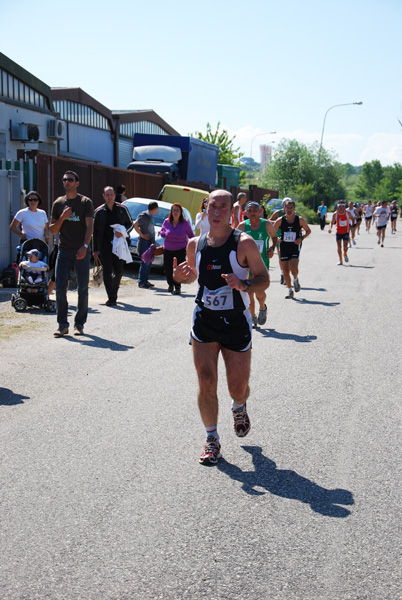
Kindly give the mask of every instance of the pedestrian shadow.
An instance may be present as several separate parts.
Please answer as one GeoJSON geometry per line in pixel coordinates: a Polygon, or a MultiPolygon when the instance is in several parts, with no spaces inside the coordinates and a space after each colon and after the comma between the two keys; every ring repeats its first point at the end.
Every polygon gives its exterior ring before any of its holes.
{"type": "MultiPolygon", "coordinates": [[[[99,314],[99,310],[91,307],[92,306],[88,306],[88,314],[99,314]]],[[[68,307],[68,312],[69,310],[72,314],[73,313],[77,311],[77,306],[74,304],[69,304],[68,307]]],[[[54,315],[57,313],[51,313],[54,315]]]]}
{"type": "Polygon", "coordinates": [[[119,301],[117,302],[119,303],[111,307],[109,307],[110,309],[117,310],[125,312],[135,312],[146,315],[151,314],[155,312],[160,312],[160,308],[143,307],[139,307],[132,305],[119,301]]]}
{"type": "Polygon", "coordinates": [[[30,399],[30,397],[19,394],[14,393],[11,389],[0,387],[0,405],[5,406],[11,406],[20,404],[24,404],[24,400],[30,399]]]}
{"type": "Polygon", "coordinates": [[[134,346],[130,346],[123,344],[110,340],[93,335],[87,334],[82,335],[84,336],[79,336],[73,337],[69,336],[65,336],[64,339],[69,341],[78,343],[84,346],[100,348],[107,349],[113,351],[118,351],[122,352],[127,351],[134,348],[134,346]]]}
{"type": "Polygon", "coordinates": [[[303,286],[302,290],[311,291],[327,292],[327,289],[325,288],[311,288],[305,287],[303,286]]]}
{"type": "Polygon", "coordinates": [[[263,336],[277,339],[282,340],[289,340],[302,343],[309,343],[315,340],[317,340],[317,336],[313,335],[301,336],[296,334],[288,333],[282,333],[278,332],[274,329],[266,329],[257,329],[263,336]]]}
{"type": "Polygon", "coordinates": [[[277,469],[275,462],[262,454],[262,448],[258,446],[241,446],[245,451],[250,453],[254,467],[254,471],[244,471],[235,465],[230,463],[223,458],[217,463],[217,468],[232,479],[241,483],[243,491],[250,495],[261,496],[268,492],[279,497],[295,500],[309,505],[313,511],[324,516],[339,518],[344,518],[350,515],[350,510],[341,505],[352,506],[354,502],[352,493],[343,489],[335,489],[331,490],[324,488],[291,470],[285,470],[277,469]],[[255,488],[264,488],[266,492],[255,488]]]}
{"type": "Polygon", "coordinates": [[[293,300],[298,303],[304,304],[315,305],[320,305],[330,307],[336,306],[340,304],[340,302],[326,302],[309,300],[302,298],[294,298],[293,300]]]}

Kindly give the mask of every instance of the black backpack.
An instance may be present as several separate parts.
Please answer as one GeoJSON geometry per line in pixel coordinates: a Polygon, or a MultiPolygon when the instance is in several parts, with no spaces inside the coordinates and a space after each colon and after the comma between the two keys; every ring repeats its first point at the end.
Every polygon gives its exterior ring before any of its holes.
{"type": "Polygon", "coordinates": [[[11,263],[3,269],[0,281],[4,288],[13,288],[17,287],[18,275],[18,265],[15,263],[11,263]]]}

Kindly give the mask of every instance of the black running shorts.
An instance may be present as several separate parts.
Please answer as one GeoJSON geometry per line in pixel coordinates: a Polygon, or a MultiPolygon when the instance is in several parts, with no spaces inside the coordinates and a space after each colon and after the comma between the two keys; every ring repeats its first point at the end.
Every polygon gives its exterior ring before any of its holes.
{"type": "Polygon", "coordinates": [[[226,317],[219,315],[211,315],[210,311],[203,310],[197,305],[193,315],[193,324],[191,332],[191,337],[195,340],[201,343],[210,343],[214,342],[219,343],[222,347],[235,352],[244,352],[251,348],[252,328],[252,324],[251,315],[248,309],[238,315],[231,317],[226,317]]]}

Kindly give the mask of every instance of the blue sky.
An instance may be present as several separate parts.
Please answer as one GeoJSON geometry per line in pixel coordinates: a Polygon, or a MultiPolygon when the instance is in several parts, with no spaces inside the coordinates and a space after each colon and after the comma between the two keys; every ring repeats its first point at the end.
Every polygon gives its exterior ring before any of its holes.
{"type": "Polygon", "coordinates": [[[402,5],[401,0],[289,0],[273,1],[205,0],[201,2],[174,0],[91,2],[71,0],[63,7],[51,0],[21,1],[16,5],[1,0],[2,33],[0,48],[3,53],[52,87],[79,86],[110,109],[153,109],[182,135],[204,130],[208,121],[214,128],[218,121],[234,136],[245,155],[250,155],[251,138],[261,133],[276,131],[275,135],[258,135],[253,144],[253,157],[259,161],[258,145],[290,137],[306,143],[319,142],[325,112],[333,105],[363,101],[363,106],[336,107],[327,114],[323,147],[336,151],[340,161],[357,165],[378,158],[384,165],[402,161],[402,128],[396,118],[402,119],[401,35],[402,5]]]}

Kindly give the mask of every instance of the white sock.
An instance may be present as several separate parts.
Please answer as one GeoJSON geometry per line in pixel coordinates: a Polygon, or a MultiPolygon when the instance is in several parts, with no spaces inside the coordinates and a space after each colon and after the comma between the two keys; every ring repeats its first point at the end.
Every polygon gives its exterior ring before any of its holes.
{"type": "Polygon", "coordinates": [[[289,293],[293,292],[293,288],[291,287],[289,288],[288,289],[289,293]]]}
{"type": "Polygon", "coordinates": [[[219,441],[219,436],[217,430],[217,425],[213,425],[215,426],[205,427],[205,428],[207,435],[207,437],[211,436],[215,438],[219,441]]]}

